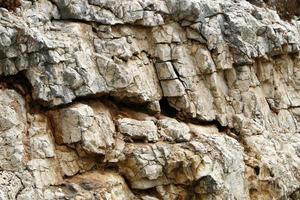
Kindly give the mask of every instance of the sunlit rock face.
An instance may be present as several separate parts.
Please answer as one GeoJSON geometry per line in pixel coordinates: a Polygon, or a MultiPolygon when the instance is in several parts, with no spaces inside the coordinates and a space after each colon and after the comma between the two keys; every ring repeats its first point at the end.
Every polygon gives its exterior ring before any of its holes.
{"type": "Polygon", "coordinates": [[[300,193],[300,36],[299,1],[291,1],[285,5],[283,1],[209,0],[40,0],[33,1],[22,0],[19,6],[15,1],[0,1],[0,200],[81,199],[127,200],[226,199],[232,200],[257,199],[299,199],[300,193]],[[9,8],[15,2],[15,8],[9,8]]]}

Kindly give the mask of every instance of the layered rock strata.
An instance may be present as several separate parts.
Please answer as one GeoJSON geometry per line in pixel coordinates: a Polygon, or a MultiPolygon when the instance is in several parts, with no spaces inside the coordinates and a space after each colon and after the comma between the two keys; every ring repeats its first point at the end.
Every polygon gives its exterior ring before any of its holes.
{"type": "Polygon", "coordinates": [[[297,19],[297,12],[290,12],[288,21],[282,14],[286,9],[278,9],[280,14],[266,6],[268,2],[260,4],[241,0],[122,0],[23,0],[15,11],[8,11],[3,4],[0,10],[0,199],[8,200],[71,199],[97,199],[112,200],[139,199],[143,200],[202,199],[300,199],[300,137],[299,133],[300,113],[300,23],[297,19]]]}

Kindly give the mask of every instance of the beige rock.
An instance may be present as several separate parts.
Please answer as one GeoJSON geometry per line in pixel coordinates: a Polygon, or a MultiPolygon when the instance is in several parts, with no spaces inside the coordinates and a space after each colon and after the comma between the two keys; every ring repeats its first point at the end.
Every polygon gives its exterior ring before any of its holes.
{"type": "Polygon", "coordinates": [[[58,165],[57,161],[53,159],[33,159],[28,162],[28,167],[31,172],[32,172],[36,186],[36,187],[41,189],[48,186],[61,184],[63,178],[58,165]]]}
{"type": "Polygon", "coordinates": [[[56,150],[57,158],[58,161],[62,172],[65,176],[73,176],[80,172],[84,172],[89,170],[93,168],[95,165],[95,161],[93,157],[90,158],[86,157],[79,157],[75,151],[64,146],[57,146],[56,150]]]}
{"type": "Polygon", "coordinates": [[[299,173],[300,71],[300,22],[292,13],[298,14],[294,1],[287,5],[273,1],[266,3],[255,1],[213,0],[51,0],[25,1],[13,12],[0,8],[0,199],[10,200],[67,199],[259,199],[298,199],[300,183],[299,173]]]}
{"type": "Polygon", "coordinates": [[[169,45],[167,44],[158,44],[156,50],[156,56],[158,57],[159,61],[169,61],[173,58],[170,57],[172,56],[171,53],[171,49],[169,45]]]}
{"type": "Polygon", "coordinates": [[[109,148],[113,145],[114,141],[113,136],[114,132],[114,128],[112,126],[112,122],[108,115],[104,112],[95,113],[93,109],[89,106],[85,104],[77,104],[70,107],[63,109],[58,112],[54,112],[51,114],[53,120],[56,127],[56,137],[59,142],[67,144],[73,144],[71,143],[81,142],[84,149],[89,152],[95,153],[104,154],[107,148],[109,148]]]}
{"type": "Polygon", "coordinates": [[[124,179],[119,175],[113,172],[99,171],[88,172],[77,176],[72,178],[67,181],[68,189],[72,191],[67,192],[66,195],[72,197],[76,199],[88,199],[92,197],[102,199],[100,198],[111,200],[128,200],[135,199],[135,197],[128,187],[125,183],[124,179]]]}
{"type": "Polygon", "coordinates": [[[31,116],[31,123],[29,128],[28,131],[30,139],[30,147],[31,153],[30,151],[31,158],[36,159],[42,159],[51,158],[55,157],[55,154],[54,139],[48,123],[46,117],[42,115],[33,115],[35,116],[31,116]]]}
{"type": "Polygon", "coordinates": [[[5,90],[0,89],[0,100],[1,104],[0,109],[0,169],[3,170],[16,171],[24,168],[24,164],[23,160],[25,156],[25,148],[23,142],[24,137],[25,139],[26,115],[25,104],[24,100],[18,93],[13,90],[5,90]]]}
{"type": "MultiPolygon", "coordinates": [[[[238,198],[246,198],[247,194],[246,185],[244,181],[244,176],[245,166],[243,162],[243,149],[236,141],[228,137],[220,135],[217,130],[212,129],[213,133],[197,132],[203,130],[199,127],[192,130],[199,133],[198,139],[186,144],[171,144],[165,143],[147,144],[128,144],[124,151],[126,159],[120,163],[120,171],[130,182],[132,187],[138,189],[145,189],[157,186],[167,185],[173,183],[187,185],[196,180],[203,180],[207,185],[211,179],[216,186],[213,192],[219,194],[221,198],[229,194],[238,198]],[[220,158],[219,162],[215,162],[216,158],[220,158]],[[222,169],[225,165],[227,169],[222,169]],[[234,176],[235,179],[229,178],[234,176]]],[[[207,193],[207,191],[198,190],[199,195],[207,193]]]]}
{"type": "Polygon", "coordinates": [[[160,186],[156,187],[157,192],[159,193],[163,200],[173,200],[183,198],[188,198],[188,194],[189,195],[182,187],[173,185],[169,184],[171,185],[164,186],[160,186]]]}

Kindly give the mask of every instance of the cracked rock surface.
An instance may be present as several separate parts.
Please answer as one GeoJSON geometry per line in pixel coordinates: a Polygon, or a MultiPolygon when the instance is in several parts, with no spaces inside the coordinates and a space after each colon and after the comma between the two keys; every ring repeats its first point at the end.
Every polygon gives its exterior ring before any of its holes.
{"type": "Polygon", "coordinates": [[[285,6],[284,1],[237,0],[38,0],[0,1],[0,200],[69,200],[128,200],[251,200],[300,200],[300,25],[298,4],[296,0],[285,6]]]}

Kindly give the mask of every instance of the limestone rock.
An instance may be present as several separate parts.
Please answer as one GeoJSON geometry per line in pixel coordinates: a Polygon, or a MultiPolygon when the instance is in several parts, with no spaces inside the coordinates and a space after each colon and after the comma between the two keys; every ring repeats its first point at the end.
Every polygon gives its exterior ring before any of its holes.
{"type": "MultiPolygon", "coordinates": [[[[171,183],[187,185],[194,181],[203,179],[207,185],[206,178],[213,179],[216,185],[213,192],[223,195],[235,196],[235,198],[244,198],[247,196],[246,187],[244,180],[244,174],[245,166],[243,162],[243,154],[241,153],[242,147],[233,139],[216,134],[204,134],[199,132],[199,139],[186,144],[177,144],[159,143],[146,145],[140,144],[128,144],[125,150],[126,160],[120,163],[120,170],[129,180],[133,188],[142,189],[153,188],[151,187],[166,185],[171,183]],[[220,161],[215,163],[214,158],[220,157],[220,161]],[[222,168],[224,161],[227,170],[222,168]],[[230,178],[232,176],[236,177],[234,180],[230,178]],[[224,178],[224,173],[228,178],[224,178]],[[236,186],[233,189],[232,185],[236,186]]],[[[199,195],[204,195],[209,191],[198,191],[199,195]]],[[[198,132],[198,127],[192,128],[198,132]]]]}
{"type": "Polygon", "coordinates": [[[185,93],[185,89],[181,82],[177,79],[175,80],[171,80],[161,81],[161,84],[164,96],[167,97],[179,97],[184,95],[185,93]]]}
{"type": "Polygon", "coordinates": [[[0,143],[0,169],[3,170],[16,171],[20,169],[24,168],[23,160],[25,156],[25,147],[23,143],[23,139],[25,138],[26,120],[26,114],[25,103],[23,97],[13,90],[0,89],[0,143]]]}
{"type": "Polygon", "coordinates": [[[191,134],[189,128],[186,124],[178,122],[178,121],[174,119],[170,119],[166,118],[167,119],[162,119],[158,121],[158,127],[159,127],[161,132],[160,133],[170,141],[183,142],[189,141],[191,138],[191,134]]]}
{"type": "Polygon", "coordinates": [[[153,121],[140,121],[132,119],[124,118],[118,120],[118,131],[126,136],[128,136],[134,140],[143,140],[151,142],[154,142],[158,140],[158,131],[156,126],[153,121]]]}
{"type": "Polygon", "coordinates": [[[174,69],[171,62],[164,62],[162,63],[156,63],[156,67],[157,73],[159,80],[170,80],[178,78],[174,69]]]}
{"type": "Polygon", "coordinates": [[[55,157],[55,154],[54,139],[48,123],[47,122],[47,118],[41,115],[34,115],[36,116],[31,116],[31,125],[28,131],[30,139],[30,150],[31,150],[30,154],[32,158],[37,159],[41,158],[42,159],[55,157]]]}
{"type": "Polygon", "coordinates": [[[226,0],[38,0],[0,1],[0,199],[16,200],[63,199],[141,199],[146,200],[175,199],[299,199],[300,139],[299,134],[300,110],[300,26],[297,0],[290,0],[288,4],[282,0],[226,0]]]}
{"type": "Polygon", "coordinates": [[[2,171],[0,174],[0,186],[1,184],[0,195],[1,199],[16,199],[18,192],[22,190],[22,186],[23,187],[20,179],[14,174],[10,172],[6,171],[2,171]]]}
{"type": "Polygon", "coordinates": [[[104,112],[95,113],[93,109],[89,106],[85,104],[76,104],[76,105],[63,109],[57,112],[54,112],[51,114],[56,128],[56,137],[59,142],[65,144],[70,144],[80,142],[82,143],[82,146],[86,151],[94,153],[104,154],[106,150],[112,146],[114,142],[113,133],[114,135],[114,127],[112,126],[112,122],[108,115],[104,112]]]}

